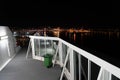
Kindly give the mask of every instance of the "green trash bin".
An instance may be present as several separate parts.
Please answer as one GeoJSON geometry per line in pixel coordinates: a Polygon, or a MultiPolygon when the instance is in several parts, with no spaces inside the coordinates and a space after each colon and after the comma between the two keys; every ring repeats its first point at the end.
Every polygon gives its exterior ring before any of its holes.
{"type": "Polygon", "coordinates": [[[44,57],[44,66],[46,66],[48,68],[52,67],[52,57],[54,57],[50,54],[46,54],[44,57]]]}

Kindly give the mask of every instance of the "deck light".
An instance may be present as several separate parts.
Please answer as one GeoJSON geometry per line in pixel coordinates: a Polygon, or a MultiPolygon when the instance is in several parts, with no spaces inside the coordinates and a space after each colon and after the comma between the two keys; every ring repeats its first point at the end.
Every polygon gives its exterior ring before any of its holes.
{"type": "Polygon", "coordinates": [[[0,40],[7,39],[9,37],[7,36],[0,36],[0,40]]]}

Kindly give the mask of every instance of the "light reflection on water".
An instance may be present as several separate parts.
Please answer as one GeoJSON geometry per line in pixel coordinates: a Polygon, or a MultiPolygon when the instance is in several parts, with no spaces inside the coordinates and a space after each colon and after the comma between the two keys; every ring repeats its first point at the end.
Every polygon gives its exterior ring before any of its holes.
{"type": "MultiPolygon", "coordinates": [[[[85,50],[103,59],[111,62],[112,57],[113,58],[119,60],[119,56],[118,58],[119,54],[117,53],[120,53],[120,43],[119,45],[120,37],[120,32],[99,32],[96,31],[92,32],[78,32],[80,33],[72,32],[73,33],[69,32],[60,32],[59,37],[71,43],[72,44],[85,50]]],[[[116,63],[113,62],[115,61],[112,61],[115,65],[119,65],[116,63]]]]}
{"type": "Polygon", "coordinates": [[[109,39],[112,39],[113,37],[113,36],[117,39],[119,39],[120,37],[120,32],[82,32],[84,33],[80,32],[82,33],[78,32],[80,33],[74,33],[76,32],[71,33],[65,32],[65,36],[66,36],[74,40],[75,42],[76,40],[76,36],[79,34],[81,38],[82,39],[87,36],[87,37],[92,36],[96,36],[96,35],[101,37],[102,38],[101,36],[103,36],[109,39]]]}

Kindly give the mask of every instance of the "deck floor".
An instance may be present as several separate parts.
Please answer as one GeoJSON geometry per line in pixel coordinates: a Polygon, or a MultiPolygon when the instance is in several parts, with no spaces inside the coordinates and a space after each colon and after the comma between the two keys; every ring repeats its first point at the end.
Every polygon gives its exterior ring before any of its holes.
{"type": "Polygon", "coordinates": [[[31,58],[26,59],[25,57],[26,53],[26,50],[28,49],[21,49],[19,52],[7,65],[0,73],[0,80],[59,80],[59,78],[61,74],[61,70],[59,66],[57,65],[54,67],[50,68],[46,68],[43,64],[43,62],[38,60],[34,60],[31,58]]]}

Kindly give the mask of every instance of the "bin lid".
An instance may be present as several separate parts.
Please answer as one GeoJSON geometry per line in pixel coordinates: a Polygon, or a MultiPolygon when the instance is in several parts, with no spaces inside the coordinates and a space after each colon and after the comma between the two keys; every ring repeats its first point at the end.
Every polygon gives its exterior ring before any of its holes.
{"type": "Polygon", "coordinates": [[[52,57],[52,55],[51,54],[47,54],[43,56],[46,58],[52,57]]]}

